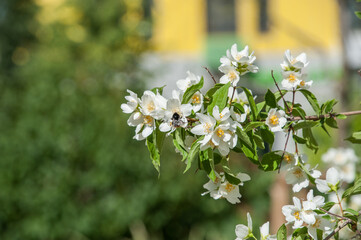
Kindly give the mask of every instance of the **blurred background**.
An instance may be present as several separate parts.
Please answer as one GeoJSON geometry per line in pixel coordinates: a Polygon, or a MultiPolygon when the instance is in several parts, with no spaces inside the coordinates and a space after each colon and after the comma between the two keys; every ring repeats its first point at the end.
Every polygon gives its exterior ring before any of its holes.
{"type": "MultiPolygon", "coordinates": [[[[183,175],[184,165],[169,143],[163,150],[160,178],[154,169],[144,143],[133,140],[134,129],[127,126],[126,121],[129,116],[122,113],[119,107],[125,101],[126,89],[131,89],[140,94],[150,87],[167,85],[165,92],[175,88],[175,81],[186,77],[187,70],[204,76],[210,87],[211,79],[202,67],[207,66],[214,75],[218,76],[219,59],[234,42],[241,48],[248,44],[257,57],[256,65],[260,66],[260,73],[247,76],[241,84],[254,90],[260,100],[268,87],[274,89],[270,75],[271,68],[280,76],[280,67],[285,49],[291,49],[294,56],[306,51],[310,62],[308,69],[309,79],[314,80],[314,90],[322,100],[335,97],[341,100],[338,108],[344,111],[360,109],[360,76],[356,73],[361,66],[361,22],[352,13],[361,9],[361,4],[351,0],[302,0],[169,0],[0,0],[0,238],[5,240],[30,239],[132,239],[136,240],[157,239],[235,239],[234,225],[246,222],[246,212],[251,212],[255,228],[271,218],[272,234],[284,220],[270,211],[274,202],[269,196],[283,195],[288,199],[288,187],[273,173],[263,174],[239,155],[233,155],[234,169],[251,174],[252,182],[241,189],[242,204],[232,205],[225,200],[213,200],[208,196],[200,197],[208,177],[194,169],[183,175]]],[[[346,145],[342,140],[349,135],[349,130],[360,128],[361,117],[354,117],[342,125],[340,131],[331,131],[331,138],[323,133],[318,134],[323,145],[318,154],[308,158],[316,163],[329,146],[346,145]]]]}

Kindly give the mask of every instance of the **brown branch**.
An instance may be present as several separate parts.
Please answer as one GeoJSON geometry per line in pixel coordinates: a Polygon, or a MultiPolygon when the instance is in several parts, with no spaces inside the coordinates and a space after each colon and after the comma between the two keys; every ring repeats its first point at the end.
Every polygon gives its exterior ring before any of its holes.
{"type": "Polygon", "coordinates": [[[282,98],[287,109],[288,113],[289,113],[291,112],[287,103],[285,100],[283,95],[275,79],[273,72],[273,70],[271,70],[271,74],[275,84],[278,90],[279,91],[282,98]]]}
{"type": "Polygon", "coordinates": [[[348,220],[349,220],[349,218],[344,217],[330,212],[322,208],[320,208],[321,210],[328,214],[336,217],[341,219],[348,220]]]}
{"type": "Polygon", "coordinates": [[[288,117],[287,120],[290,121],[307,120],[311,120],[315,121],[327,118],[334,117],[335,117],[340,114],[342,115],[349,116],[353,115],[357,115],[361,114],[361,110],[357,110],[357,111],[346,112],[336,113],[328,114],[317,116],[316,115],[310,116],[305,116],[304,120],[302,117],[288,117]]]}
{"type": "Polygon", "coordinates": [[[211,77],[215,85],[216,83],[217,85],[217,83],[214,77],[210,71],[207,67],[203,67],[209,74],[211,77]]]}
{"type": "Polygon", "coordinates": [[[280,173],[280,171],[283,160],[287,147],[290,135],[291,130],[291,126],[288,130],[286,141],[283,153],[281,157],[281,159],[280,163],[278,167],[278,173],[280,173]]]}
{"type": "Polygon", "coordinates": [[[229,105],[230,104],[231,104],[233,100],[234,95],[236,90],[236,86],[234,86],[233,89],[232,97],[231,97],[229,105]]]}
{"type": "Polygon", "coordinates": [[[331,239],[333,236],[343,228],[349,224],[353,222],[353,220],[349,219],[347,220],[346,220],[343,224],[339,226],[334,230],[326,237],[323,239],[326,240],[331,239]]]}

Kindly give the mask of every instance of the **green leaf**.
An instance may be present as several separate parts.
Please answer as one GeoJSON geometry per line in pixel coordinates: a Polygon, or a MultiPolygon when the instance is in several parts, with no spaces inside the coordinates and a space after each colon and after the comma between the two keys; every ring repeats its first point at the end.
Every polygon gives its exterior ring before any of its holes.
{"type": "Polygon", "coordinates": [[[316,126],[319,125],[319,121],[313,121],[309,120],[311,121],[306,120],[306,121],[299,122],[295,124],[293,128],[294,128],[294,131],[296,131],[303,128],[311,128],[316,126]]]}
{"type": "MultiPolygon", "coordinates": [[[[282,97],[279,91],[278,91],[274,93],[274,94],[276,98],[277,103],[282,97]]],[[[289,91],[287,90],[281,90],[283,96],[285,96],[285,94],[289,91]]]]}
{"type": "Polygon", "coordinates": [[[184,139],[185,133],[183,128],[177,128],[173,133],[173,143],[174,145],[179,151],[183,157],[182,160],[183,161],[187,158],[188,154],[188,153],[185,146],[184,139]]]}
{"type": "Polygon", "coordinates": [[[265,171],[273,171],[277,170],[279,166],[282,159],[280,158],[282,157],[277,150],[272,152],[270,152],[263,155],[260,168],[261,168],[265,171]]]}
{"type": "Polygon", "coordinates": [[[358,212],[350,208],[346,208],[348,209],[344,210],[344,212],[348,212],[353,215],[356,216],[358,216],[358,212]]]}
{"type": "Polygon", "coordinates": [[[327,202],[322,208],[327,211],[328,211],[336,204],[333,202],[327,202]]]}
{"type": "Polygon", "coordinates": [[[164,87],[166,87],[166,85],[165,85],[161,87],[156,87],[151,89],[152,92],[156,94],[157,92],[158,91],[160,95],[161,93],[162,95],[164,87]]]}
{"type": "Polygon", "coordinates": [[[265,125],[265,123],[263,122],[250,122],[244,127],[244,131],[248,132],[249,131],[261,126],[265,125]]]}
{"type": "Polygon", "coordinates": [[[224,86],[225,84],[218,83],[216,84],[211,88],[208,90],[205,96],[211,98],[216,91],[220,88],[224,86]]]}
{"type": "Polygon", "coordinates": [[[199,151],[200,147],[200,142],[204,137],[203,135],[202,137],[197,139],[192,145],[190,151],[188,153],[187,161],[187,165],[185,170],[184,173],[188,171],[190,169],[192,162],[197,155],[199,151]]]}
{"type": "Polygon", "coordinates": [[[240,179],[235,176],[231,171],[228,166],[224,164],[225,165],[222,165],[225,175],[226,178],[228,182],[234,185],[237,185],[241,183],[240,179]]]}
{"type": "Polygon", "coordinates": [[[318,103],[317,98],[309,91],[305,89],[300,89],[302,90],[299,90],[305,97],[308,101],[313,109],[317,115],[320,115],[321,114],[320,107],[318,103]]]}
{"type": "Polygon", "coordinates": [[[251,109],[251,113],[254,121],[257,120],[258,112],[257,107],[254,100],[253,96],[249,90],[247,88],[243,87],[242,88],[244,91],[246,95],[251,109]]]}
{"type": "Polygon", "coordinates": [[[257,115],[257,116],[260,115],[262,110],[266,104],[266,102],[264,101],[261,102],[256,104],[257,110],[258,110],[257,115]]]}
{"type": "Polygon", "coordinates": [[[256,132],[255,134],[254,132],[253,138],[257,146],[261,149],[265,149],[265,147],[264,142],[261,136],[260,137],[260,132],[256,132]]]}
{"type": "Polygon", "coordinates": [[[209,178],[213,181],[217,180],[216,179],[216,176],[214,164],[214,153],[212,149],[210,148],[207,149],[207,150],[199,152],[199,156],[201,165],[203,168],[200,168],[205,170],[209,178]]]}
{"type": "Polygon", "coordinates": [[[303,119],[305,119],[306,114],[305,111],[300,107],[302,106],[294,106],[293,110],[292,111],[293,116],[298,116],[302,118],[303,119]]]}
{"type": "Polygon", "coordinates": [[[217,106],[219,107],[219,111],[222,111],[227,104],[228,90],[230,86],[230,82],[229,82],[223,86],[216,91],[213,95],[211,104],[207,107],[207,111],[211,116],[214,106],[218,105],[217,106]]]}
{"type": "Polygon", "coordinates": [[[355,181],[354,185],[353,186],[349,188],[343,193],[342,198],[346,198],[352,195],[360,194],[361,192],[361,177],[358,177],[355,181]]]}
{"type": "Polygon", "coordinates": [[[293,137],[293,138],[295,141],[296,142],[300,144],[306,144],[307,142],[307,140],[298,136],[294,134],[293,137]]]}
{"type": "Polygon", "coordinates": [[[342,114],[338,114],[335,116],[339,119],[346,119],[347,117],[347,116],[342,114]]]}
{"type": "Polygon", "coordinates": [[[146,144],[148,148],[150,155],[150,157],[155,168],[158,172],[159,174],[160,162],[160,152],[157,146],[157,140],[156,131],[152,131],[154,132],[149,136],[148,136],[146,140],[146,144]]]}
{"type": "Polygon", "coordinates": [[[274,142],[274,133],[271,131],[266,127],[261,127],[260,130],[262,138],[262,139],[272,145],[274,142]]]}
{"type": "Polygon", "coordinates": [[[277,101],[275,95],[268,89],[267,93],[265,95],[265,100],[266,104],[272,108],[276,108],[277,106],[277,101]]]}
{"type": "Polygon", "coordinates": [[[350,137],[344,140],[350,141],[352,143],[357,144],[361,144],[361,131],[357,131],[359,132],[354,132],[351,137],[350,137]]]}
{"type": "MultiPolygon", "coordinates": [[[[237,134],[240,146],[240,147],[242,151],[248,159],[250,159],[254,164],[259,165],[258,158],[258,156],[256,146],[252,137],[250,138],[247,134],[246,132],[239,128],[237,128],[237,134]]],[[[253,135],[252,132],[249,132],[251,136],[253,135]]]]}
{"type": "Polygon", "coordinates": [[[302,130],[303,134],[303,138],[307,140],[306,145],[306,146],[312,150],[316,153],[317,153],[319,147],[317,142],[313,135],[311,128],[303,128],[302,130]]]}
{"type": "Polygon", "coordinates": [[[238,103],[232,102],[232,106],[234,106],[234,108],[233,108],[236,113],[243,114],[245,113],[244,107],[240,104],[238,103]]]}
{"type": "Polygon", "coordinates": [[[338,128],[337,123],[337,121],[332,117],[328,118],[325,120],[325,123],[330,127],[338,129],[336,128],[338,128]]]}
{"type": "Polygon", "coordinates": [[[183,104],[185,104],[189,102],[195,93],[201,89],[203,87],[204,81],[203,76],[198,83],[189,87],[185,92],[183,96],[182,103],[183,104]]]}
{"type": "Polygon", "coordinates": [[[284,223],[278,230],[277,233],[277,240],[287,240],[287,229],[284,223]]]}
{"type": "Polygon", "coordinates": [[[355,11],[355,15],[360,19],[361,19],[361,11],[355,11]]]}
{"type": "Polygon", "coordinates": [[[334,99],[328,101],[324,104],[325,108],[325,113],[331,113],[333,109],[333,108],[337,103],[338,102],[334,99]]]}

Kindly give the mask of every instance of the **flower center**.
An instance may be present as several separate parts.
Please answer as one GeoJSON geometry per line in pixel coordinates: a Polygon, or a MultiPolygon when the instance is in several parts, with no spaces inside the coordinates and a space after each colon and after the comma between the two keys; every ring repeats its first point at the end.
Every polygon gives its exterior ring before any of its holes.
{"type": "Polygon", "coordinates": [[[145,116],[144,119],[144,124],[148,124],[146,125],[150,126],[152,125],[153,118],[150,116],[145,116]]]}
{"type": "Polygon", "coordinates": [[[235,188],[235,186],[229,183],[227,183],[225,188],[228,193],[234,190],[235,188]]]}
{"type": "Polygon", "coordinates": [[[237,76],[235,72],[233,71],[232,71],[228,73],[228,77],[231,81],[232,83],[237,77],[237,76]]]}
{"type": "Polygon", "coordinates": [[[272,115],[269,119],[272,125],[277,125],[279,123],[279,119],[276,115],[272,115]]]}
{"type": "Polygon", "coordinates": [[[300,83],[300,86],[303,87],[305,86],[305,81],[302,80],[300,83]]]}
{"type": "Polygon", "coordinates": [[[294,175],[298,178],[302,177],[303,175],[303,174],[302,170],[298,168],[299,169],[295,169],[293,172],[294,175]]]}
{"type": "Polygon", "coordinates": [[[192,103],[195,104],[200,104],[200,97],[198,95],[194,95],[192,98],[192,103]]]}
{"type": "Polygon", "coordinates": [[[292,74],[290,74],[288,78],[288,81],[292,83],[294,83],[296,81],[296,77],[292,74]]]}
{"type": "Polygon", "coordinates": [[[211,132],[210,128],[212,127],[210,123],[207,123],[203,125],[204,129],[206,133],[210,133],[211,132]]]}
{"type": "Polygon", "coordinates": [[[148,112],[154,111],[155,109],[154,103],[152,102],[148,104],[146,108],[147,108],[148,112]]]}
{"type": "Polygon", "coordinates": [[[238,62],[241,58],[243,56],[241,54],[237,54],[235,58],[238,62]]]}
{"type": "Polygon", "coordinates": [[[301,212],[297,211],[293,214],[295,218],[295,219],[300,220],[300,215],[299,217],[300,213],[301,212]]]}
{"type": "Polygon", "coordinates": [[[219,138],[220,136],[220,138],[224,135],[224,131],[222,129],[218,129],[216,133],[219,138]]]}
{"type": "Polygon", "coordinates": [[[292,162],[291,161],[291,159],[290,155],[286,154],[285,154],[283,159],[288,163],[292,162]]]}

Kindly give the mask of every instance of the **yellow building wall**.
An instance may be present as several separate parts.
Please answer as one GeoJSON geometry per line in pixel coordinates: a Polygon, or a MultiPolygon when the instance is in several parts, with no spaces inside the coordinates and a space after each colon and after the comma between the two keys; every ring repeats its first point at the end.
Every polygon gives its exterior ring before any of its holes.
{"type": "Polygon", "coordinates": [[[153,28],[153,37],[152,39],[155,49],[162,52],[165,51],[176,52],[195,53],[199,53],[203,50],[206,33],[206,19],[205,10],[206,8],[204,0],[154,0],[154,6],[152,14],[154,23],[153,28]]]}
{"type": "Polygon", "coordinates": [[[339,45],[339,31],[338,8],[337,1],[333,0],[270,0],[268,12],[271,23],[269,31],[265,33],[259,32],[259,2],[254,0],[237,0],[236,10],[237,12],[237,31],[241,39],[248,44],[252,45],[252,49],[263,51],[283,50],[287,48],[294,48],[314,47],[327,50],[339,45]]]}
{"type": "MultiPolygon", "coordinates": [[[[339,46],[339,32],[338,5],[336,0],[269,0],[269,7],[268,12],[271,23],[269,31],[265,33],[259,32],[259,1],[253,0],[236,0],[236,18],[237,34],[243,43],[248,44],[254,50],[263,52],[285,50],[286,48],[293,49],[309,47],[313,47],[328,51],[335,47],[339,46]]],[[[206,44],[207,36],[207,19],[206,0],[154,0],[153,15],[153,42],[155,50],[162,52],[181,52],[201,54],[206,44]]]]}

